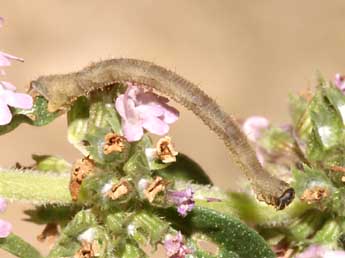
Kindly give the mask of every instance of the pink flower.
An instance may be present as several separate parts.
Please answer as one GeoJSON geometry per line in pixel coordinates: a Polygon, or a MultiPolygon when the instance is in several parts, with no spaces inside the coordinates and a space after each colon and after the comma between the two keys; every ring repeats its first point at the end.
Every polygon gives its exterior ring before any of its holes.
{"type": "Polygon", "coordinates": [[[186,190],[182,191],[175,191],[169,192],[168,197],[170,201],[174,203],[177,207],[177,210],[179,214],[183,217],[185,217],[189,211],[190,212],[194,208],[195,202],[193,197],[194,195],[194,193],[191,188],[187,188],[186,190]]]}
{"type": "Polygon", "coordinates": [[[2,81],[0,81],[0,125],[4,125],[9,123],[12,119],[12,115],[11,111],[8,106],[16,107],[17,108],[28,109],[32,108],[33,102],[32,97],[29,95],[22,93],[17,93],[15,92],[16,88],[15,86],[8,82],[2,81]]]}
{"type": "MultiPolygon", "coordinates": [[[[5,81],[0,81],[0,125],[4,125],[9,123],[12,119],[12,115],[11,111],[8,106],[16,107],[17,108],[28,109],[32,108],[33,102],[32,97],[26,94],[20,93],[15,93],[16,87],[10,83],[5,81]]],[[[0,67],[10,66],[12,60],[23,61],[23,59],[17,57],[0,51],[0,67]]],[[[4,18],[0,17],[0,28],[3,24],[3,19],[4,18]]],[[[6,73],[0,68],[0,74],[3,75],[6,73]]]]}
{"type": "Polygon", "coordinates": [[[255,142],[259,139],[262,134],[262,132],[263,130],[268,128],[270,123],[269,122],[265,117],[257,116],[253,116],[248,118],[247,118],[243,124],[242,128],[243,128],[244,133],[247,135],[248,139],[254,142],[255,142]]]}
{"type": "Polygon", "coordinates": [[[169,100],[167,98],[157,95],[151,91],[145,91],[144,88],[129,83],[126,92],[118,97],[115,102],[115,106],[122,119],[122,128],[125,136],[128,141],[137,141],[141,139],[144,133],[144,129],[156,135],[165,135],[169,130],[169,124],[173,123],[178,119],[179,113],[176,109],[167,104],[169,100]]]}
{"type": "Polygon", "coordinates": [[[345,252],[343,251],[337,250],[339,251],[334,250],[334,251],[322,246],[316,245],[311,245],[301,253],[296,256],[296,258],[345,258],[345,252]]]}
{"type": "Polygon", "coordinates": [[[192,252],[188,247],[183,244],[183,237],[180,231],[179,233],[178,231],[177,235],[172,235],[168,234],[165,238],[164,242],[164,246],[166,251],[167,256],[170,258],[186,258],[184,257],[188,254],[191,254],[192,252]]]}
{"type": "Polygon", "coordinates": [[[344,76],[343,76],[338,73],[335,75],[335,79],[334,82],[335,86],[341,90],[343,93],[345,90],[345,80],[344,76]]]}
{"type": "MultiPolygon", "coordinates": [[[[11,223],[8,222],[0,219],[0,238],[5,238],[11,233],[12,229],[12,227],[11,223]]],[[[0,198],[0,212],[2,213],[6,211],[7,205],[6,201],[2,198],[0,198]]]]}
{"type": "MultiPolygon", "coordinates": [[[[255,142],[262,136],[262,131],[268,128],[270,124],[268,119],[264,117],[258,116],[253,116],[246,119],[242,126],[242,128],[244,132],[247,136],[250,141],[255,142]]],[[[264,155],[260,147],[258,145],[256,148],[256,155],[258,160],[262,165],[264,162],[264,155]]]]}

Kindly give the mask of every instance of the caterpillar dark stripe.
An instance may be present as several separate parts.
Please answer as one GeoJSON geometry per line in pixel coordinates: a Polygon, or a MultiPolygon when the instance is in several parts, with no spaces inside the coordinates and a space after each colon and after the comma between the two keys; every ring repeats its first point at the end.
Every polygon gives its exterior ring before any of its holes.
{"type": "Polygon", "coordinates": [[[258,199],[276,207],[278,209],[284,209],[294,198],[294,191],[286,182],[282,181],[266,172],[257,160],[255,152],[250,145],[245,135],[237,124],[233,117],[224,112],[217,103],[194,84],[175,73],[153,63],[134,59],[112,59],[92,64],[79,72],[57,75],[43,76],[32,82],[31,86],[34,91],[43,96],[49,101],[49,110],[53,111],[64,108],[68,108],[73,100],[80,96],[86,95],[91,91],[108,87],[117,83],[130,82],[150,87],[163,94],[168,96],[192,111],[213,131],[222,139],[237,163],[250,181],[258,199]]]}

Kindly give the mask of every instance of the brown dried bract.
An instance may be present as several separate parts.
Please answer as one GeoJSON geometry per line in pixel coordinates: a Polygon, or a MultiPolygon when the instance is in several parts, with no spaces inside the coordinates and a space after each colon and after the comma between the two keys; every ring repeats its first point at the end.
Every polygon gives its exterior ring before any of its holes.
{"type": "Polygon", "coordinates": [[[108,155],[109,154],[115,152],[121,152],[124,150],[126,141],[126,138],[122,136],[118,135],[114,133],[108,133],[107,135],[106,133],[105,139],[104,137],[105,143],[103,149],[104,154],[108,155]]]}
{"type": "Polygon", "coordinates": [[[48,223],[43,230],[41,234],[37,236],[37,240],[41,242],[47,240],[49,244],[52,244],[57,238],[59,234],[58,229],[58,225],[55,223],[48,223]]]}
{"type": "Polygon", "coordinates": [[[144,194],[150,203],[152,203],[156,195],[160,192],[164,191],[168,183],[162,178],[158,176],[154,180],[144,191],[144,194]]]}
{"type": "Polygon", "coordinates": [[[308,204],[319,202],[323,199],[327,197],[329,194],[328,190],[326,188],[319,186],[314,186],[314,187],[306,189],[303,193],[300,199],[308,204]]]}
{"type": "Polygon", "coordinates": [[[113,185],[111,189],[106,194],[106,196],[113,200],[116,200],[123,196],[127,195],[128,193],[132,191],[132,188],[130,183],[126,180],[125,179],[121,179],[119,183],[113,185]]]}
{"type": "Polygon", "coordinates": [[[174,162],[176,161],[176,157],[178,154],[179,153],[175,151],[171,141],[171,139],[169,136],[165,136],[158,141],[156,145],[157,153],[158,156],[160,160],[164,163],[169,163],[174,162]]]}
{"type": "Polygon", "coordinates": [[[81,185],[84,178],[89,175],[93,173],[95,166],[95,162],[91,159],[89,157],[85,157],[76,161],[74,164],[72,168],[71,174],[70,187],[69,185],[71,196],[72,196],[72,200],[75,201],[77,200],[80,188],[81,185]]]}
{"type": "Polygon", "coordinates": [[[73,258],[93,258],[97,256],[98,256],[99,250],[99,246],[97,242],[95,241],[92,242],[94,243],[90,243],[86,241],[83,241],[81,247],[74,256],[73,258]]]}

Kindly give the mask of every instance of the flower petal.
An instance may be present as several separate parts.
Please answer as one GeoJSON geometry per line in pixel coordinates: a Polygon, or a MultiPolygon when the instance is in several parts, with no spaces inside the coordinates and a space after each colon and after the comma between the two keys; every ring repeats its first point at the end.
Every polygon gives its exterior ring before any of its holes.
{"type": "Polygon", "coordinates": [[[122,127],[124,134],[124,135],[129,142],[137,141],[141,139],[143,135],[143,130],[142,126],[140,122],[136,123],[131,123],[130,121],[123,119],[122,120],[122,127]]]}
{"type": "Polygon", "coordinates": [[[120,115],[122,118],[126,118],[124,106],[124,96],[123,94],[119,96],[118,96],[115,101],[115,107],[117,111],[120,115]]]}
{"type": "Polygon", "coordinates": [[[0,238],[5,238],[10,234],[12,230],[12,226],[11,223],[7,222],[8,221],[2,220],[0,218],[0,238]]]}
{"type": "Polygon", "coordinates": [[[29,109],[32,108],[33,104],[33,100],[31,96],[27,94],[21,93],[17,93],[7,90],[5,95],[7,104],[13,107],[25,109],[29,109]]]}
{"type": "Polygon", "coordinates": [[[0,103],[0,125],[5,125],[9,123],[10,123],[10,122],[12,118],[12,114],[8,106],[5,104],[1,102],[0,103]]]}
{"type": "Polygon", "coordinates": [[[145,129],[154,134],[159,135],[163,135],[167,133],[168,133],[169,129],[169,124],[168,126],[165,122],[158,118],[154,116],[144,116],[143,119],[142,125],[145,129]]]}
{"type": "Polygon", "coordinates": [[[8,90],[15,91],[16,89],[16,88],[12,83],[4,81],[0,81],[0,83],[4,88],[8,90]]]}
{"type": "Polygon", "coordinates": [[[177,121],[179,117],[179,111],[171,106],[165,105],[164,104],[165,110],[163,118],[164,122],[171,124],[177,121]]]}
{"type": "Polygon", "coordinates": [[[140,105],[136,107],[136,109],[139,113],[144,115],[145,116],[154,116],[156,117],[163,116],[163,115],[165,111],[160,105],[157,105],[153,103],[145,105],[140,105]]]}

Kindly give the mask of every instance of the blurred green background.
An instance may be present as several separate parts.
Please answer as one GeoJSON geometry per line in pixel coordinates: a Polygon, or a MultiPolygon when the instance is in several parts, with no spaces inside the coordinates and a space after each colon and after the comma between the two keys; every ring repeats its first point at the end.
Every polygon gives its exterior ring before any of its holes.
{"type": "MultiPolygon", "coordinates": [[[[5,19],[5,25],[0,32],[1,50],[25,58],[25,64],[15,64],[7,70],[6,80],[13,82],[19,89],[24,90],[31,80],[41,75],[77,71],[91,62],[118,57],[127,57],[143,59],[165,66],[196,83],[223,106],[226,111],[242,118],[255,114],[266,116],[274,123],[289,123],[287,96],[289,92],[300,91],[308,87],[313,87],[316,71],[320,71],[331,80],[336,72],[345,72],[345,4],[344,0],[323,1],[319,0],[291,1],[257,0],[246,1],[222,0],[189,0],[161,1],[155,0],[127,1],[49,0],[0,0],[1,14],[5,19]]],[[[221,141],[191,113],[182,109],[181,119],[173,126],[171,131],[177,150],[188,154],[200,163],[210,174],[215,183],[225,189],[240,189],[241,173],[229,158],[221,141]]],[[[17,161],[25,165],[31,164],[31,154],[55,154],[72,161],[80,156],[66,141],[66,122],[64,117],[46,127],[37,129],[26,126],[0,138],[0,164],[5,167],[13,165],[17,161]]],[[[46,252],[47,244],[38,244],[36,237],[44,227],[24,223],[22,211],[29,204],[12,204],[7,213],[0,216],[14,223],[14,231],[46,252]]],[[[0,251],[1,258],[12,257],[0,251]]]]}

